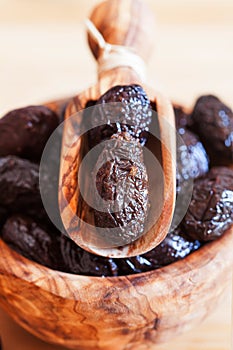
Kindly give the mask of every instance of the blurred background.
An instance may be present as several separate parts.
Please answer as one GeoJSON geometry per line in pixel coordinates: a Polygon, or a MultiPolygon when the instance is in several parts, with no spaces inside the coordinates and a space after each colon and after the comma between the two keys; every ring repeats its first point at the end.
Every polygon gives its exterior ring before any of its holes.
{"type": "MultiPolygon", "coordinates": [[[[96,66],[86,42],[85,27],[84,21],[97,0],[0,0],[0,110],[1,114],[12,108],[59,97],[68,96],[84,89],[94,83],[96,78],[96,66]]],[[[157,25],[156,34],[152,33],[155,40],[155,48],[149,63],[148,70],[149,83],[154,87],[158,86],[164,90],[172,100],[191,106],[198,95],[205,93],[216,93],[232,106],[233,56],[233,0],[145,0],[153,11],[157,25]]]]}
{"type": "MultiPolygon", "coordinates": [[[[98,0],[0,0],[0,115],[12,109],[30,104],[36,104],[53,99],[73,95],[95,83],[96,79],[96,65],[86,42],[86,32],[84,22],[91,10],[98,0]]],[[[156,33],[152,33],[155,43],[155,48],[148,66],[148,83],[155,88],[161,88],[174,101],[191,108],[199,94],[212,93],[220,97],[233,108],[233,0],[145,0],[151,8],[154,14],[157,26],[156,33]]],[[[197,329],[185,335],[172,344],[173,348],[183,350],[196,350],[200,348],[207,350],[230,350],[231,304],[230,292],[226,290],[226,296],[221,305],[206,322],[197,329]]],[[[36,349],[55,349],[55,347],[48,346],[19,330],[4,313],[0,312],[0,334],[5,334],[4,339],[10,341],[7,350],[16,350],[11,343],[12,331],[16,342],[23,338],[29,346],[21,348],[17,345],[17,350],[36,349]]],[[[171,345],[164,345],[155,349],[161,350],[170,349],[171,345]]]]}

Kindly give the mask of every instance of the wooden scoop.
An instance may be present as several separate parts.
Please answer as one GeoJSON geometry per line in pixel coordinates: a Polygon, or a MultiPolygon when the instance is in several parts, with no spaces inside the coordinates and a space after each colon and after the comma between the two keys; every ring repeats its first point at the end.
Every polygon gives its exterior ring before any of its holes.
{"type": "MultiPolygon", "coordinates": [[[[143,1],[135,0],[107,0],[95,8],[90,17],[89,28],[92,34],[88,36],[89,44],[99,66],[98,84],[75,96],[67,108],[65,117],[66,121],[64,128],[60,170],[59,193],[59,205],[62,221],[69,236],[82,248],[98,255],[112,257],[126,257],[138,255],[150,250],[158,245],[166,236],[172,221],[175,199],[175,154],[176,150],[175,137],[175,130],[173,109],[170,103],[162,94],[147,87],[143,80],[143,61],[147,60],[151,52],[154,35],[154,24],[153,17],[143,1]],[[87,102],[91,100],[97,101],[100,96],[112,87],[118,85],[129,85],[138,84],[143,87],[151,101],[155,103],[157,112],[160,132],[162,164],[164,180],[162,193],[163,197],[161,214],[155,224],[142,236],[132,243],[122,247],[108,248],[103,248],[90,244],[89,238],[95,230],[95,226],[87,225],[82,219],[85,215],[85,205],[82,209],[80,202],[80,191],[77,178],[80,165],[82,160],[83,142],[83,137],[77,136],[82,127],[83,115],[87,102]],[[77,212],[82,213],[77,216],[77,212]]],[[[93,180],[89,178],[87,183],[93,180]]]]}

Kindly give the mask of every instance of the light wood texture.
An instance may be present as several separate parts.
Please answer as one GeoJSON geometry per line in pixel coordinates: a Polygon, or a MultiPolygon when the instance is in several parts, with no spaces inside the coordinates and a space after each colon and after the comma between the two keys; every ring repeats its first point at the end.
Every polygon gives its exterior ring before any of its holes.
{"type": "MultiPolygon", "coordinates": [[[[175,202],[175,188],[176,178],[175,157],[176,141],[174,115],[171,103],[159,92],[147,87],[135,70],[126,66],[122,66],[101,73],[96,85],[75,96],[66,111],[66,122],[64,128],[60,170],[59,193],[59,207],[64,226],[70,237],[82,248],[98,255],[112,257],[128,257],[144,253],[156,247],[166,236],[172,220],[175,202]],[[136,240],[126,245],[119,244],[120,247],[106,248],[101,247],[102,241],[94,227],[81,220],[77,214],[79,210],[79,198],[80,192],[77,175],[80,168],[82,143],[81,137],[77,138],[77,132],[80,128],[82,117],[81,113],[89,100],[96,100],[109,89],[115,85],[139,84],[143,86],[147,92],[151,101],[155,101],[157,109],[161,139],[162,164],[164,181],[163,190],[162,208],[158,205],[160,212],[153,215],[158,218],[149,230],[136,240]],[[74,117],[79,113],[78,117],[74,117]]],[[[140,0],[107,0],[96,7],[91,14],[90,18],[107,43],[117,45],[127,46],[133,49],[141,57],[147,60],[151,53],[154,32],[153,17],[145,2],[140,0]]],[[[89,35],[89,42],[93,53],[98,61],[103,53],[97,43],[89,35]]]]}
{"type": "Polygon", "coordinates": [[[31,333],[44,340],[78,350],[92,350],[96,349],[111,350],[137,349],[139,350],[148,349],[155,344],[166,341],[200,323],[218,303],[221,296],[231,281],[233,260],[232,250],[233,238],[233,228],[219,240],[207,245],[185,259],[166,267],[147,273],[123,277],[102,278],[73,275],[51,270],[28,260],[10,249],[4,242],[0,240],[0,305],[11,317],[31,333]]]}
{"type": "MultiPolygon", "coordinates": [[[[155,345],[150,350],[168,350],[172,349],[179,350],[195,350],[199,349],[210,350],[230,350],[230,332],[231,328],[230,323],[229,307],[227,306],[227,302],[230,306],[230,301],[231,287],[225,291],[220,304],[207,319],[193,329],[177,337],[167,344],[155,345]],[[222,315],[222,323],[219,322],[219,315],[222,315]],[[224,298],[225,303],[222,302],[224,298]]],[[[68,350],[66,347],[46,343],[26,331],[10,318],[4,311],[0,309],[0,333],[4,346],[4,350],[68,350]]]]}
{"type": "MultiPolygon", "coordinates": [[[[30,104],[34,104],[54,98],[74,95],[95,83],[96,65],[87,48],[83,22],[98,0],[58,0],[55,5],[53,0],[32,1],[28,0],[0,0],[0,74],[1,78],[0,91],[0,110],[2,114],[13,108],[30,104]]],[[[158,1],[148,0],[157,22],[156,48],[152,54],[148,69],[148,78],[152,86],[162,87],[173,101],[179,102],[191,107],[197,97],[204,93],[214,93],[221,97],[233,107],[232,100],[233,63],[233,0],[205,0],[201,1],[169,0],[158,1]]],[[[166,344],[154,347],[155,349],[170,350],[170,349],[189,350],[205,349],[212,350],[230,350],[231,313],[230,290],[226,290],[226,296],[204,324],[200,324],[192,330],[166,344]]],[[[61,350],[59,346],[46,345],[23,331],[26,347],[20,345],[22,340],[15,333],[17,327],[4,319],[0,326],[0,334],[9,346],[5,350],[61,350]]]]}
{"type": "MultiPolygon", "coordinates": [[[[154,17],[151,12],[145,1],[137,0],[113,0],[111,1],[105,0],[94,8],[90,16],[91,21],[92,21],[103,36],[106,42],[110,44],[126,46],[131,48],[147,62],[154,45],[153,34],[155,31],[154,17]]],[[[90,47],[95,58],[98,59],[102,54],[101,49],[96,41],[92,39],[90,35],[88,35],[88,39],[90,47]]]]}

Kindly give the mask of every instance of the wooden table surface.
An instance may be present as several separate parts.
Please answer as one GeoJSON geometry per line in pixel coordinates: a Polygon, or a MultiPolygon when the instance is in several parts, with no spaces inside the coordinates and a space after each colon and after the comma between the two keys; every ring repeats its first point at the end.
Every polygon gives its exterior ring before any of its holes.
{"type": "MultiPolygon", "coordinates": [[[[4,113],[11,109],[59,97],[68,96],[80,91],[94,83],[96,78],[96,66],[88,48],[86,41],[84,21],[93,5],[99,1],[93,0],[42,0],[38,1],[24,0],[0,0],[0,114],[4,113]]],[[[199,95],[207,93],[213,93],[219,96],[232,107],[233,79],[233,0],[156,0],[148,0],[157,22],[157,29],[155,37],[155,48],[148,66],[148,81],[152,86],[161,88],[172,100],[191,107],[199,95]]],[[[221,304],[203,325],[170,343],[154,348],[158,350],[195,350],[199,349],[212,350],[229,350],[231,334],[231,293],[229,288],[221,304]]],[[[45,344],[24,332],[7,317],[4,312],[0,312],[0,331],[5,345],[4,350],[55,350],[60,348],[45,344]]]]}

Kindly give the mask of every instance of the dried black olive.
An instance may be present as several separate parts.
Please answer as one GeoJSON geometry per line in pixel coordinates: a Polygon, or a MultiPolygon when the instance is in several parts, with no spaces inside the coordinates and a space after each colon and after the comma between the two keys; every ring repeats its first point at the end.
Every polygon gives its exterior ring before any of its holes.
{"type": "Polygon", "coordinates": [[[176,171],[177,188],[176,189],[178,194],[185,186],[189,186],[188,180],[197,178],[203,175],[208,172],[209,168],[209,160],[205,150],[202,144],[199,139],[196,135],[185,128],[179,128],[178,132],[180,136],[184,143],[184,144],[180,143],[177,139],[177,173],[176,171]]]}
{"type": "Polygon", "coordinates": [[[180,229],[178,228],[173,232],[168,234],[168,235],[162,243],[154,249],[143,255],[136,256],[131,258],[124,258],[116,259],[99,257],[89,253],[76,246],[74,242],[69,239],[65,236],[61,237],[61,250],[62,258],[65,263],[65,270],[71,273],[98,276],[118,276],[127,275],[144,272],[156,269],[182,259],[199,248],[201,246],[200,242],[187,239],[181,236],[180,229]]]}
{"type": "Polygon", "coordinates": [[[212,241],[223,235],[226,230],[233,224],[233,170],[225,167],[218,167],[210,169],[210,172],[203,177],[195,181],[192,199],[186,215],[183,220],[182,225],[187,236],[193,239],[197,239],[203,241],[212,241]]]}
{"type": "Polygon", "coordinates": [[[52,232],[48,233],[44,227],[43,229],[43,225],[38,225],[35,221],[28,217],[21,215],[16,214],[10,217],[6,222],[3,228],[2,233],[2,238],[8,245],[19,253],[30,259],[48,267],[56,269],[64,267],[60,260],[60,235],[52,232]]]}
{"type": "Polygon", "coordinates": [[[183,237],[181,229],[178,228],[171,232],[167,235],[163,242],[162,242],[155,248],[149,252],[143,255],[136,256],[131,258],[123,259],[119,262],[118,267],[118,271],[119,275],[123,275],[144,272],[160,268],[175,262],[186,257],[186,256],[200,248],[201,244],[198,240],[191,240],[183,237]]]}
{"type": "Polygon", "coordinates": [[[60,239],[60,249],[61,259],[63,262],[63,271],[75,274],[97,276],[117,276],[118,274],[117,264],[115,263],[113,259],[101,257],[90,253],[77,246],[74,242],[67,237],[63,235],[60,239]]]}
{"type": "Polygon", "coordinates": [[[139,139],[142,145],[144,145],[147,139],[147,133],[151,122],[152,112],[150,102],[145,92],[141,86],[137,85],[129,85],[125,86],[116,86],[110,89],[96,101],[96,105],[88,122],[93,129],[90,132],[89,138],[91,147],[98,144],[102,141],[110,138],[114,134],[118,132],[128,132],[135,138],[139,139]]]}
{"type": "Polygon", "coordinates": [[[2,238],[10,247],[26,257],[43,265],[66,272],[77,274],[95,276],[118,276],[132,274],[156,269],[182,259],[200,247],[199,241],[194,241],[183,238],[179,228],[173,232],[168,234],[165,240],[157,247],[151,251],[143,255],[125,259],[114,259],[101,257],[91,254],[77,246],[74,242],[67,237],[61,234],[55,229],[49,230],[27,217],[18,215],[14,215],[8,219],[2,231],[2,238]]]}
{"type": "Polygon", "coordinates": [[[55,129],[58,126],[59,120],[58,116],[51,110],[44,106],[31,106],[14,110],[8,113],[2,118],[0,120],[0,156],[14,155],[33,160],[39,160],[41,156],[46,143],[51,134],[55,129]]]}
{"type": "MultiPolygon", "coordinates": [[[[6,209],[10,213],[24,213],[33,217],[34,218],[49,222],[48,218],[42,202],[39,185],[39,166],[28,160],[22,159],[15,156],[10,156],[6,157],[0,158],[0,206],[6,209]]],[[[57,195],[58,171],[58,165],[53,162],[54,169],[54,173],[48,175],[44,169],[43,174],[40,180],[43,181],[43,191],[46,191],[50,199],[53,206],[53,212],[59,214],[58,207],[55,208],[57,197],[54,200],[53,197],[57,195]]]]}
{"type": "Polygon", "coordinates": [[[116,267],[111,259],[98,257],[98,256],[91,254],[82,249],[66,236],[57,231],[54,227],[52,229],[37,223],[37,222],[24,215],[13,215],[8,219],[3,228],[2,233],[2,239],[13,249],[27,258],[50,268],[75,274],[98,276],[110,276],[117,275],[116,267]]]}
{"type": "Polygon", "coordinates": [[[39,169],[38,165],[26,160],[13,156],[7,156],[9,157],[0,158],[0,205],[13,210],[27,210],[27,208],[33,208],[39,204],[41,205],[39,189],[39,169]]]}
{"type": "Polygon", "coordinates": [[[94,171],[94,177],[96,173],[96,186],[99,196],[95,196],[95,208],[98,209],[94,211],[95,223],[97,227],[105,228],[104,233],[104,241],[117,246],[129,243],[139,237],[144,232],[144,224],[147,216],[148,206],[148,178],[146,168],[143,162],[143,152],[141,144],[126,132],[120,134],[116,134],[111,137],[111,141],[106,144],[96,163],[94,171]],[[111,228],[118,228],[117,235],[111,228]]]}
{"type": "Polygon", "coordinates": [[[192,116],[194,123],[194,128],[200,137],[210,157],[211,163],[213,165],[228,165],[233,163],[233,115],[232,110],[223,103],[216,97],[211,95],[206,95],[208,96],[203,96],[198,99],[195,105],[192,116]]]}

